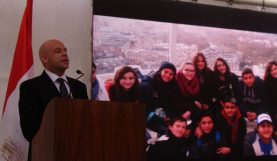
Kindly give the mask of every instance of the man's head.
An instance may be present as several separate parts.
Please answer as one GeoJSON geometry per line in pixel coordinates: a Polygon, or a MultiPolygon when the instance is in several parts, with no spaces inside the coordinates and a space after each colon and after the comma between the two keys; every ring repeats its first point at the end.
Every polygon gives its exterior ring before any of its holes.
{"type": "Polygon", "coordinates": [[[248,68],[247,68],[243,70],[242,75],[242,80],[247,87],[252,87],[254,85],[255,77],[253,72],[252,69],[248,68]]]}
{"type": "Polygon", "coordinates": [[[54,39],[46,41],[42,44],[39,50],[39,53],[40,59],[44,67],[51,72],[52,72],[60,76],[64,74],[65,70],[69,67],[69,61],[67,53],[67,49],[61,41],[54,39]]]}
{"type": "Polygon", "coordinates": [[[213,114],[209,111],[205,111],[201,113],[198,116],[198,121],[197,119],[199,129],[205,134],[210,134],[214,128],[215,125],[214,118],[213,114]]]}
{"type": "Polygon", "coordinates": [[[169,127],[168,127],[170,132],[177,138],[181,138],[184,137],[187,129],[187,124],[185,119],[181,117],[176,117],[178,118],[174,118],[169,121],[169,127]]]}
{"type": "Polygon", "coordinates": [[[229,98],[222,99],[224,100],[221,102],[223,107],[223,111],[228,118],[233,118],[239,109],[238,108],[236,105],[235,99],[230,97],[231,98],[227,97],[229,98]]]}
{"type": "Polygon", "coordinates": [[[257,131],[259,135],[262,140],[268,140],[272,138],[273,132],[273,126],[271,117],[268,114],[264,113],[259,115],[258,114],[257,121],[257,131]]]}
{"type": "Polygon", "coordinates": [[[95,63],[93,62],[92,61],[92,65],[91,78],[91,83],[93,84],[96,80],[96,69],[97,67],[95,63]]]}

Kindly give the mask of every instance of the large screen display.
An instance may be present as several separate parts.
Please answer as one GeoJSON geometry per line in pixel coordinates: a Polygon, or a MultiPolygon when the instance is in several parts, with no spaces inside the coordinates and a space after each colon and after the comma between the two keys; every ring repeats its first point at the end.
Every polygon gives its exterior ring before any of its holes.
{"type": "Polygon", "coordinates": [[[146,104],[146,137],[145,141],[147,145],[146,153],[149,160],[190,158],[194,159],[214,157],[222,158],[227,157],[239,158],[243,157],[270,155],[274,160],[277,154],[276,111],[270,107],[275,105],[271,94],[277,87],[267,85],[267,76],[275,80],[274,73],[277,58],[277,35],[273,33],[257,32],[247,30],[236,29],[212,27],[207,26],[182,23],[174,21],[162,21],[162,18],[141,18],[126,16],[93,14],[93,60],[96,66],[96,77],[98,81],[99,95],[98,100],[113,101],[141,102],[146,104]],[[201,73],[201,61],[204,69],[209,71],[201,73]]]}

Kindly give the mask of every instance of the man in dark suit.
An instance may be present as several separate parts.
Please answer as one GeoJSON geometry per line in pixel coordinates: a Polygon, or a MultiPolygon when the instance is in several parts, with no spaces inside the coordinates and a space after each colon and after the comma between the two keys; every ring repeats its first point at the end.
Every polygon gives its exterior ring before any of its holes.
{"type": "MultiPolygon", "coordinates": [[[[20,119],[20,123],[23,134],[26,139],[31,143],[34,136],[35,136],[39,129],[45,109],[50,100],[55,97],[67,97],[84,99],[88,99],[87,90],[86,86],[81,82],[72,78],[65,76],[65,71],[69,66],[69,61],[67,53],[67,49],[61,41],[53,39],[55,40],[48,40],[42,44],[39,50],[39,56],[42,63],[45,69],[41,75],[32,79],[26,81],[21,84],[20,89],[19,111],[20,119]]],[[[29,152],[29,161],[31,156],[29,152]]]]}

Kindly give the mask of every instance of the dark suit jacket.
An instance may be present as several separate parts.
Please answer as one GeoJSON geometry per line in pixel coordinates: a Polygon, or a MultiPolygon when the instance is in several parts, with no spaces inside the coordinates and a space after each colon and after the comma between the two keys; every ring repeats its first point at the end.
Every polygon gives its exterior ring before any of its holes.
{"type": "MultiPolygon", "coordinates": [[[[40,126],[45,109],[50,100],[55,97],[61,97],[60,93],[53,82],[44,70],[44,72],[41,75],[32,79],[23,82],[20,87],[19,111],[21,128],[24,136],[30,143],[38,131],[40,126]]],[[[88,99],[87,90],[85,84],[77,80],[67,77],[70,88],[73,98],[88,99]]]]}

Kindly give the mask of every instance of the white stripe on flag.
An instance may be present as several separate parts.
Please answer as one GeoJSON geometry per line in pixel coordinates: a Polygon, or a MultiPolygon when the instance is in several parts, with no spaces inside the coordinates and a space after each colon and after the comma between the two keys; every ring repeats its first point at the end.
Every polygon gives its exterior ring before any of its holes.
{"type": "Polygon", "coordinates": [[[19,89],[21,82],[25,81],[33,76],[33,65],[23,76],[19,81],[17,84],[15,89],[11,94],[7,101],[5,114],[4,113],[0,127],[0,161],[26,161],[28,156],[28,150],[29,144],[28,142],[23,136],[20,125],[19,112],[18,106],[19,98],[19,89]]]}

